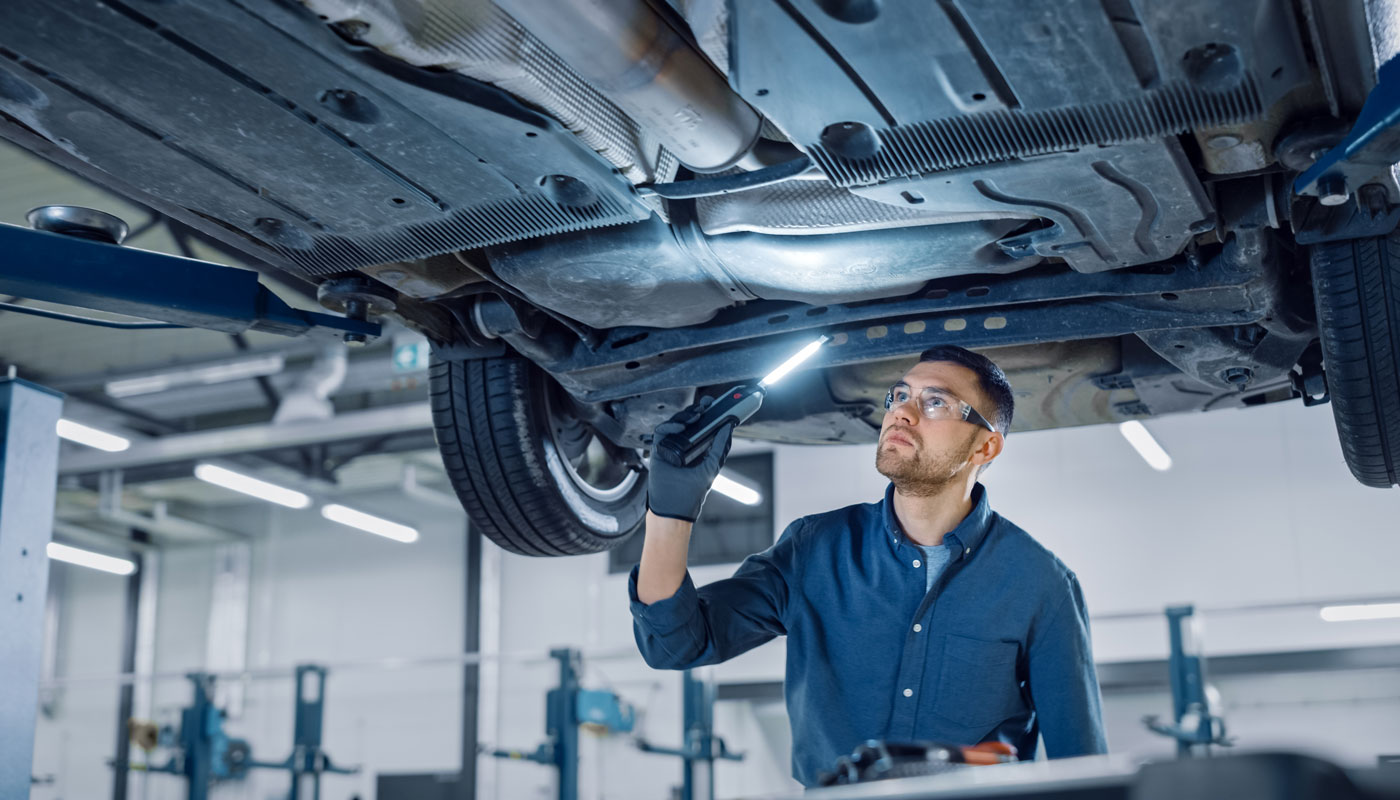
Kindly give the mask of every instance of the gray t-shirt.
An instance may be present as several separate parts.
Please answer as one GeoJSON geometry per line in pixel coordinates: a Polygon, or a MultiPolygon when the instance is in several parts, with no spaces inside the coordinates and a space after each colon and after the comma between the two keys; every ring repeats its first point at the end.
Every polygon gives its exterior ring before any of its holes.
{"type": "Polygon", "coordinates": [[[915,545],[924,553],[924,563],[926,571],[926,592],[932,588],[934,582],[949,562],[951,557],[952,551],[951,545],[945,544],[936,546],[915,545]]]}

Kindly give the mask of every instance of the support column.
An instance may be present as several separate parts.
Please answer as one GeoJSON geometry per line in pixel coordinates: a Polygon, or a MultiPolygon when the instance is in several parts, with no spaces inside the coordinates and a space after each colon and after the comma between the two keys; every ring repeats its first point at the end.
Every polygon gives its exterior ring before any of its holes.
{"type": "MultiPolygon", "coordinates": [[[[133,716],[133,709],[135,684],[124,682],[119,689],[117,721],[117,736],[116,753],[113,766],[113,800],[127,800],[130,765],[130,737],[128,722],[133,716]]],[[[133,558],[137,566],[136,571],[127,577],[125,600],[124,629],[120,669],[122,673],[135,673],[141,587],[143,582],[144,560],[140,553],[134,553],[133,558]]],[[[144,531],[131,530],[132,539],[148,540],[144,531]]]]}
{"type": "Polygon", "coordinates": [[[30,788],[42,647],[43,613],[47,593],[48,567],[46,548],[51,538],[57,478],[58,442],[56,427],[62,408],[62,395],[18,379],[0,379],[0,643],[0,673],[5,679],[0,684],[0,797],[28,797],[30,788]]]}
{"type": "MultiPolygon", "coordinates": [[[[457,800],[475,800],[477,786],[479,706],[481,665],[476,663],[464,664],[463,682],[461,768],[457,786],[457,800]]],[[[482,553],[482,535],[467,521],[466,526],[464,587],[465,595],[465,619],[463,652],[481,652],[482,553]]]]}

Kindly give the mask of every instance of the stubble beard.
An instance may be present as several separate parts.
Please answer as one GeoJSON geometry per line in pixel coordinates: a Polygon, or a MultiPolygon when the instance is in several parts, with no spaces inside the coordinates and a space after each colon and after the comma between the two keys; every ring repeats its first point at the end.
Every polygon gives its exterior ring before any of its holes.
{"type": "Polygon", "coordinates": [[[876,470],[893,482],[897,491],[907,496],[922,497],[937,495],[958,479],[962,468],[966,466],[973,440],[969,440],[961,458],[954,451],[932,454],[921,448],[907,454],[901,453],[895,445],[883,444],[877,449],[876,470]]]}

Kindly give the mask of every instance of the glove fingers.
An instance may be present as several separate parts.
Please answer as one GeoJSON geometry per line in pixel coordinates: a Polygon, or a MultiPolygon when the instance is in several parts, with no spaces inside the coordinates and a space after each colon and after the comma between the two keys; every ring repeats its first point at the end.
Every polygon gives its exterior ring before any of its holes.
{"type": "Polygon", "coordinates": [[[694,403],[676,414],[672,417],[672,421],[677,421],[687,425],[700,417],[709,406],[713,403],[713,399],[707,396],[703,396],[694,403]]]}
{"type": "Polygon", "coordinates": [[[674,433],[679,433],[684,430],[685,425],[677,421],[669,420],[656,426],[654,430],[654,437],[659,438],[674,433]]]}
{"type": "Polygon", "coordinates": [[[735,426],[733,422],[724,424],[717,432],[709,447],[705,457],[706,466],[712,470],[712,474],[717,474],[726,459],[732,445],[732,433],[735,426]]]}

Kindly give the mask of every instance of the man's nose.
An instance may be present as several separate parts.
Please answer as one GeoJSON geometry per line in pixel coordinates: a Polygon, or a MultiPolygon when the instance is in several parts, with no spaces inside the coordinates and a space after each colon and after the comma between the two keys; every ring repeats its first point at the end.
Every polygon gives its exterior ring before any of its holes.
{"type": "Polygon", "coordinates": [[[904,402],[895,404],[891,406],[890,412],[895,420],[904,422],[911,427],[916,425],[921,415],[915,410],[913,399],[912,397],[904,402]]]}

